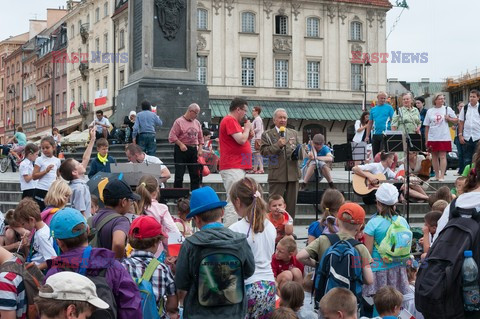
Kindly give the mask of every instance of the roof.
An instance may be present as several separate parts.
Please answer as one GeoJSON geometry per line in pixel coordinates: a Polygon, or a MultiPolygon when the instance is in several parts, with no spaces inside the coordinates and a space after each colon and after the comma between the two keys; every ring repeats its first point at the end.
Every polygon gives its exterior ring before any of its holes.
{"type": "MultiPolygon", "coordinates": [[[[249,106],[252,107],[258,105],[262,107],[262,118],[273,118],[273,112],[278,108],[282,108],[287,109],[288,117],[292,119],[315,120],[322,120],[353,121],[359,119],[362,113],[361,104],[347,103],[306,102],[286,101],[262,101],[248,100],[249,106]]],[[[223,117],[229,114],[229,108],[231,100],[215,99],[210,99],[209,103],[209,107],[211,110],[212,118],[217,117],[223,117]]]]}
{"type": "Polygon", "coordinates": [[[427,82],[429,83],[423,82],[407,82],[410,86],[410,90],[414,95],[415,96],[421,96],[425,94],[426,93],[433,94],[441,92],[445,92],[445,82],[427,82]],[[428,87],[428,91],[424,90],[428,87]]]}
{"type": "Polygon", "coordinates": [[[392,9],[392,4],[387,0],[336,0],[336,2],[340,2],[356,4],[367,5],[381,7],[390,9],[391,7],[392,9]]]}

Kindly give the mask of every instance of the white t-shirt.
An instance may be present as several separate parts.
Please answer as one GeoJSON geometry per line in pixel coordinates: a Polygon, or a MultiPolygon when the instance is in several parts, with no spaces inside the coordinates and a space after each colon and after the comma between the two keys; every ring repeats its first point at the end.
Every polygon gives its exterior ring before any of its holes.
{"type": "Polygon", "coordinates": [[[360,120],[356,120],[354,127],[355,131],[355,136],[354,136],[352,141],[358,143],[362,141],[362,138],[365,132],[365,130],[363,130],[359,132],[357,130],[361,127],[361,123],[360,120]]]}
{"type": "Polygon", "coordinates": [[[442,106],[440,108],[432,107],[427,112],[423,123],[425,126],[429,126],[428,137],[428,141],[451,141],[450,129],[448,123],[445,119],[446,114],[447,115],[453,118],[458,118],[450,107],[442,106]]]}
{"type": "MultiPolygon", "coordinates": [[[[260,281],[275,281],[271,265],[272,256],[275,250],[275,246],[276,230],[272,223],[266,218],[264,223],[265,227],[263,232],[254,234],[252,230],[251,230],[247,241],[253,253],[255,262],[255,272],[252,276],[245,280],[245,285],[260,281]]],[[[228,227],[233,231],[247,235],[250,225],[244,218],[228,227]]]]}
{"type": "Polygon", "coordinates": [[[465,122],[465,118],[464,109],[459,113],[459,120],[464,122],[464,126],[463,135],[466,141],[472,138],[474,142],[480,139],[480,115],[478,109],[480,106],[478,102],[475,106],[471,106],[470,103],[466,106],[467,108],[467,118],[465,122]]]}
{"type": "MultiPolygon", "coordinates": [[[[103,125],[108,125],[106,126],[111,127],[111,125],[109,121],[106,117],[104,117],[100,120],[97,119],[99,118],[95,118],[93,122],[89,125],[91,126],[95,126],[98,122],[99,123],[103,125]]],[[[101,134],[104,128],[103,126],[98,125],[96,127],[96,131],[101,134]]]]}
{"type": "Polygon", "coordinates": [[[42,156],[38,157],[34,164],[40,168],[40,172],[45,171],[49,165],[53,164],[54,166],[49,172],[39,179],[38,179],[36,188],[39,189],[48,191],[52,183],[56,180],[57,176],[57,171],[61,164],[61,160],[54,156],[50,157],[46,157],[43,153],[42,156]]]}
{"type": "Polygon", "coordinates": [[[396,175],[390,168],[386,168],[380,163],[368,163],[370,164],[361,165],[357,166],[363,171],[367,171],[374,175],[377,174],[384,174],[387,179],[394,179],[396,175]]]}
{"type": "Polygon", "coordinates": [[[45,226],[35,232],[33,240],[33,251],[32,260],[37,265],[42,263],[57,256],[57,255],[53,247],[53,238],[50,233],[50,228],[45,223],[45,226]]]}
{"type": "Polygon", "coordinates": [[[33,162],[32,162],[27,158],[25,158],[21,163],[19,168],[20,176],[20,183],[21,189],[22,191],[26,190],[35,189],[37,185],[37,180],[35,180],[31,179],[30,182],[26,182],[24,176],[27,175],[32,175],[34,166],[33,167],[33,162]]]}
{"type": "MultiPolygon", "coordinates": [[[[474,208],[480,206],[480,192],[469,192],[460,195],[456,201],[456,207],[460,207],[466,209],[474,208]]],[[[436,233],[434,235],[432,239],[432,243],[435,241],[439,234],[445,227],[449,220],[450,204],[445,208],[440,219],[438,220],[437,225],[436,233]]]]}

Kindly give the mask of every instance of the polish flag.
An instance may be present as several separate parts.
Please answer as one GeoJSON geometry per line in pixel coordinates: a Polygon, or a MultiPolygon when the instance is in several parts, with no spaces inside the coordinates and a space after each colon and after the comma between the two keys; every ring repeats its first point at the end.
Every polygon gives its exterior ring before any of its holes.
{"type": "Polygon", "coordinates": [[[48,111],[47,107],[45,105],[42,110],[42,115],[45,117],[47,115],[48,111]]]}
{"type": "Polygon", "coordinates": [[[363,100],[362,103],[362,111],[365,111],[366,109],[365,100],[363,100]]]}
{"type": "Polygon", "coordinates": [[[10,126],[11,122],[11,120],[9,116],[7,119],[7,125],[10,126]]]}
{"type": "Polygon", "coordinates": [[[106,104],[107,100],[107,89],[103,89],[95,92],[95,96],[94,105],[96,106],[100,106],[106,104]]]}
{"type": "Polygon", "coordinates": [[[70,113],[72,113],[74,109],[75,105],[75,103],[73,100],[70,105],[70,113]]]}

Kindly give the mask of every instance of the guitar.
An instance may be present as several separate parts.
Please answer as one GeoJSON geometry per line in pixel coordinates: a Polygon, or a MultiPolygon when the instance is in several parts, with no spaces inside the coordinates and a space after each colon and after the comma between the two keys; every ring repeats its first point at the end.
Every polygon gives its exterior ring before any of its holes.
{"type": "MultiPolygon", "coordinates": [[[[360,176],[355,174],[353,176],[352,183],[353,189],[356,194],[360,196],[365,196],[378,189],[382,183],[404,183],[406,179],[397,179],[387,180],[384,174],[381,173],[373,175],[378,181],[377,183],[373,184],[365,177],[360,176]]],[[[421,179],[414,177],[410,177],[410,185],[421,185],[424,183],[421,179]]]]}

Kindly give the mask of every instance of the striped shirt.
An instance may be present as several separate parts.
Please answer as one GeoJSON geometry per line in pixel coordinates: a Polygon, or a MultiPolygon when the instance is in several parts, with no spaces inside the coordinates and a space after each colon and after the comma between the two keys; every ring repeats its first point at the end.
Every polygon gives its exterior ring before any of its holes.
{"type": "MultiPolygon", "coordinates": [[[[176,288],[173,275],[172,274],[169,267],[162,263],[161,262],[158,266],[156,271],[154,272],[150,281],[156,298],[157,304],[166,296],[176,295],[176,288]]],[[[130,258],[123,259],[122,264],[134,280],[141,278],[147,267],[150,261],[154,258],[154,254],[144,251],[136,250],[132,252],[130,258]]]]}
{"type": "MultiPolygon", "coordinates": [[[[0,272],[0,311],[16,311],[16,318],[22,319],[26,318],[27,307],[27,303],[24,284],[22,277],[12,272],[0,272]]],[[[12,261],[21,264],[21,260],[16,257],[12,255],[12,258],[8,260],[8,262],[12,261]]]]}

